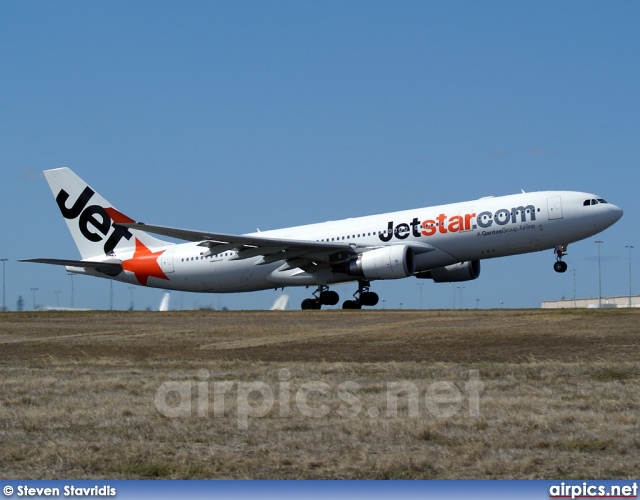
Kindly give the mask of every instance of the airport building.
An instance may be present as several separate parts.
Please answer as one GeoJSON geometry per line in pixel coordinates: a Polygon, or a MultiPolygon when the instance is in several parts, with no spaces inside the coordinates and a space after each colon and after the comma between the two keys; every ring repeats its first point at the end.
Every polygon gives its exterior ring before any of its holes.
{"type": "Polygon", "coordinates": [[[640,295],[632,296],[626,295],[624,296],[602,297],[600,306],[598,297],[585,299],[583,298],[569,299],[565,299],[553,301],[543,301],[541,307],[550,309],[565,308],[617,308],[640,307],[640,295]]]}

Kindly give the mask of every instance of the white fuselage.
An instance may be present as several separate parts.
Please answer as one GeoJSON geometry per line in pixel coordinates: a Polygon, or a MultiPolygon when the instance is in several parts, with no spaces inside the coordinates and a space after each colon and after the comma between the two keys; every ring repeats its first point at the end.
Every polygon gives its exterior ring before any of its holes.
{"type": "MultiPolygon", "coordinates": [[[[486,198],[471,201],[266,231],[246,235],[302,241],[320,241],[349,243],[357,251],[363,247],[368,249],[392,245],[409,245],[426,250],[415,254],[415,274],[458,263],[539,251],[567,245],[599,233],[617,221],[622,216],[622,210],[592,194],[567,191],[547,191],[486,198]]],[[[158,261],[167,279],[150,277],[146,286],[194,292],[243,292],[290,286],[325,285],[358,280],[354,276],[334,270],[311,274],[298,269],[282,269],[284,261],[263,263],[260,256],[237,260],[237,251],[229,250],[211,255],[199,244],[190,242],[166,246],[158,261]]],[[[114,279],[139,285],[132,272],[123,272],[114,279]]],[[[86,274],[101,275],[90,270],[82,270],[86,274]]],[[[122,260],[131,255],[115,255],[122,260]]],[[[72,267],[70,271],[82,271],[72,267]]]]}

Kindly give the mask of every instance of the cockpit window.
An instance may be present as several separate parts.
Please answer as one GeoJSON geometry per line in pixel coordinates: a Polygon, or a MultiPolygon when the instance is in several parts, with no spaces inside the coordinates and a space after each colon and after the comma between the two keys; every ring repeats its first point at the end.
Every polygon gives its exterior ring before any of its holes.
{"type": "Polygon", "coordinates": [[[588,199],[583,202],[583,206],[587,206],[594,205],[601,203],[606,204],[607,202],[603,199],[588,199]]]}

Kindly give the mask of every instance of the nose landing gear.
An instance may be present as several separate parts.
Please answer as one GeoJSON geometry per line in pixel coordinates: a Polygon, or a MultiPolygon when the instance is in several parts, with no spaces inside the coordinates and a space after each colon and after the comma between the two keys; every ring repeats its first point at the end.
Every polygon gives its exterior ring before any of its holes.
{"type": "Polygon", "coordinates": [[[561,259],[568,253],[566,251],[568,246],[564,245],[558,245],[554,251],[556,255],[556,261],[553,266],[555,271],[559,273],[565,273],[569,265],[561,259]]]}
{"type": "Polygon", "coordinates": [[[370,286],[370,282],[366,280],[360,280],[358,289],[353,295],[356,300],[346,300],[343,304],[342,309],[360,309],[364,306],[374,306],[378,303],[379,299],[378,295],[374,292],[369,291],[370,286]]]}
{"type": "Polygon", "coordinates": [[[313,292],[314,298],[313,299],[309,298],[302,301],[301,305],[301,309],[306,310],[316,309],[317,310],[321,309],[321,305],[333,305],[337,304],[339,300],[339,296],[337,292],[328,290],[328,286],[323,285],[319,285],[317,290],[313,292]]]}

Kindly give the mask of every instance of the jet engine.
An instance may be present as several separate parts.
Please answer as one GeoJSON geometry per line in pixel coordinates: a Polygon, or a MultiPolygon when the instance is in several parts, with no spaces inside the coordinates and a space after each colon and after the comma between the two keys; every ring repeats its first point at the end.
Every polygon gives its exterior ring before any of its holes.
{"type": "Polygon", "coordinates": [[[477,261],[471,261],[453,264],[448,266],[437,268],[416,274],[417,278],[432,279],[435,283],[448,282],[457,282],[473,280],[479,277],[480,273],[480,261],[476,260],[477,261]]]}
{"type": "Polygon", "coordinates": [[[395,279],[408,277],[414,273],[415,269],[413,249],[406,245],[392,245],[361,253],[358,257],[347,264],[347,274],[354,276],[361,276],[367,279],[395,279]]]}

